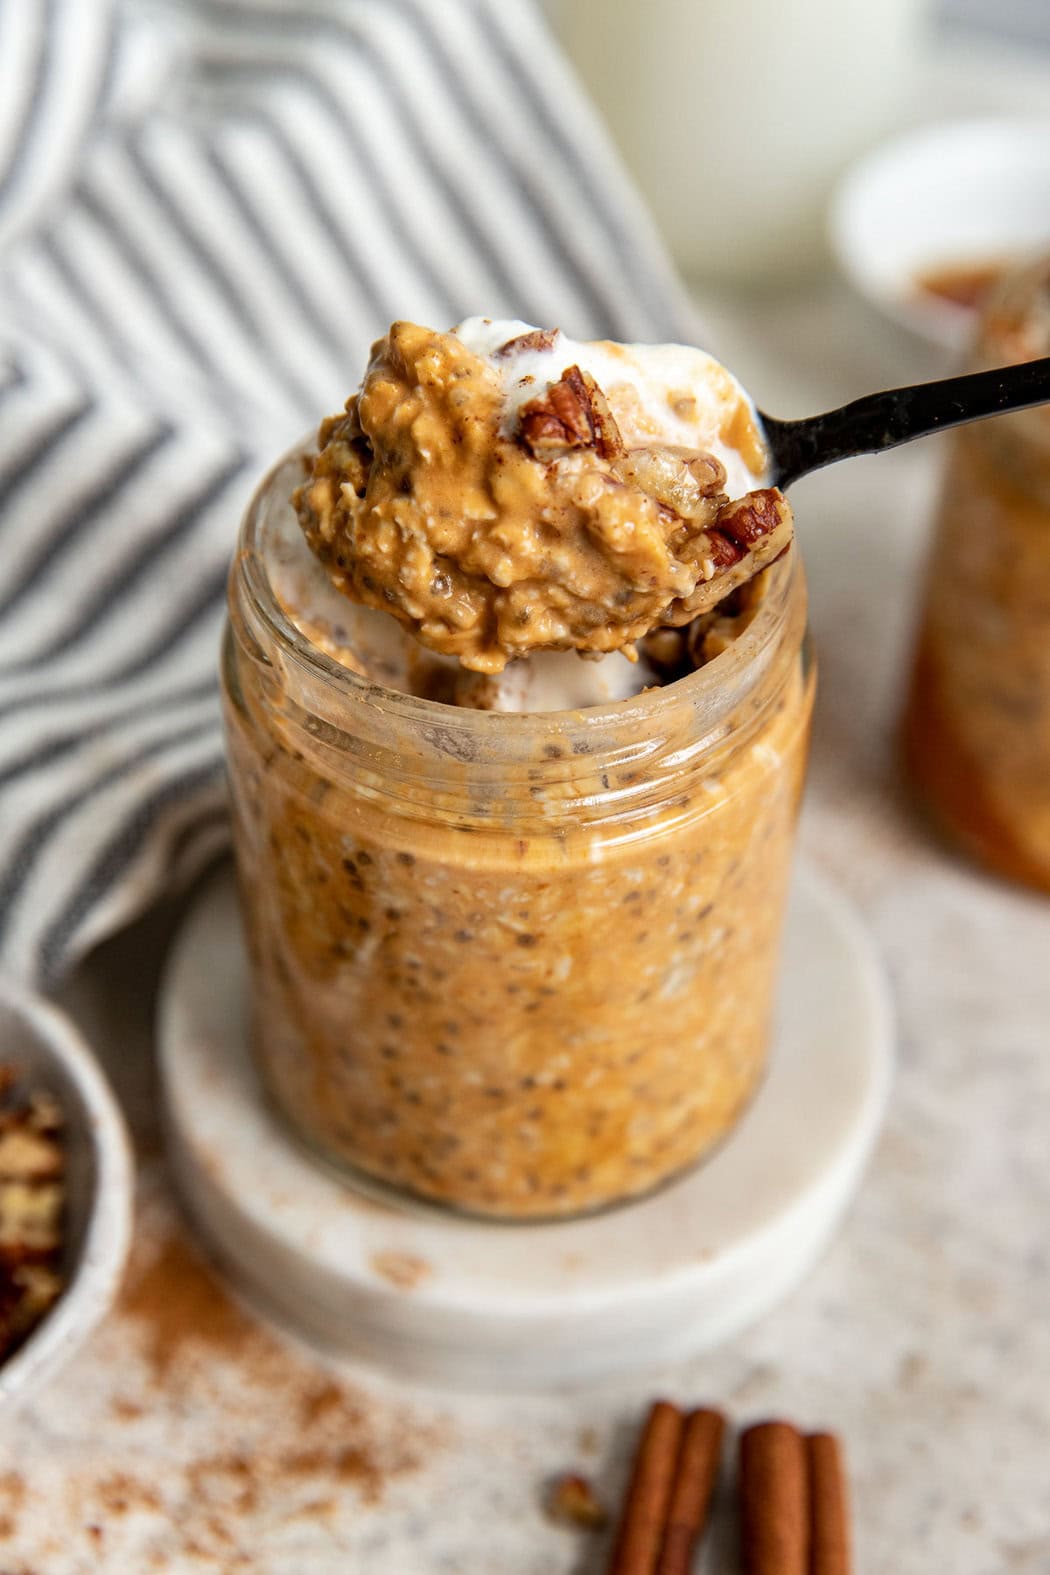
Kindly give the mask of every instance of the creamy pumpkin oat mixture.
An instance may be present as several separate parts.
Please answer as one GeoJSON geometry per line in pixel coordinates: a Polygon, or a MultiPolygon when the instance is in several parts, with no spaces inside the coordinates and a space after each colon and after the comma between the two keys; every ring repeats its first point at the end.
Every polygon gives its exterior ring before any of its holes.
{"type": "Polygon", "coordinates": [[[476,320],[447,335],[401,323],[375,349],[360,395],[323,427],[305,478],[297,455],[276,470],[250,510],[233,579],[225,672],[238,865],[252,955],[257,1059],[274,1100],[313,1149],[359,1174],[458,1208],[512,1218],[566,1215],[643,1192],[692,1163],[727,1131],[753,1091],[765,1058],[777,949],[812,698],[812,676],[802,659],[806,599],[786,502],[762,484],[765,456],[753,409],[734,378],[698,350],[582,344],[521,324],[476,320]]]}

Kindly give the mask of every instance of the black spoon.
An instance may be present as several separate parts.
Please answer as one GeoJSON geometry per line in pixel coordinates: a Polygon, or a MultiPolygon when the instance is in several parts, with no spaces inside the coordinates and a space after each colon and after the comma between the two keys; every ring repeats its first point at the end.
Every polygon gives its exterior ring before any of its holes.
{"type": "Polygon", "coordinates": [[[891,448],[928,434],[1012,410],[1050,402],[1050,356],[1033,361],[882,392],[863,397],[835,410],[813,417],[783,421],[758,412],[771,452],[771,484],[785,489],[802,476],[841,459],[891,448]]]}

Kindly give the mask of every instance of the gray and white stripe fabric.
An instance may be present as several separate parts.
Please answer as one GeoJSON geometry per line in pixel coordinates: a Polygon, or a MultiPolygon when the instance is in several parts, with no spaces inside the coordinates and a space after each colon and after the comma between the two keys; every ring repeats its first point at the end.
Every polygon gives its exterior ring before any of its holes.
{"type": "Polygon", "coordinates": [[[0,966],[50,988],[85,950],[198,869],[226,840],[216,673],[225,574],[240,513],[255,479],[282,448],[346,399],[373,340],[397,316],[445,327],[475,311],[559,324],[576,336],[690,340],[697,334],[686,299],[610,147],[529,0],[331,0],[331,4],[234,0],[0,0],[0,966]]]}

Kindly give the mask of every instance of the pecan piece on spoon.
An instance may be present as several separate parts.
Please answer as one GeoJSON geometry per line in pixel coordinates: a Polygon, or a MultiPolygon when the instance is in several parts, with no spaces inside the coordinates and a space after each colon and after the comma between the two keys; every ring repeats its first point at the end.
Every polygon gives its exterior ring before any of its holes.
{"type": "Polygon", "coordinates": [[[558,382],[551,385],[546,394],[523,405],[520,417],[521,439],[533,458],[549,464],[574,448],[594,448],[603,458],[612,458],[623,452],[624,445],[607,400],[592,376],[574,365],[566,369],[558,382]]]}

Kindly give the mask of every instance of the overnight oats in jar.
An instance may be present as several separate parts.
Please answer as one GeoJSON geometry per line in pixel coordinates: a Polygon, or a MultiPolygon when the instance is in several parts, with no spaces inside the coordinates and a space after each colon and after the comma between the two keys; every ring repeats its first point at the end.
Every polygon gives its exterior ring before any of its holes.
{"type": "Polygon", "coordinates": [[[556,333],[476,319],[447,336],[399,324],[376,346],[360,397],[321,430],[319,448],[292,454],[266,479],[247,513],[231,584],[224,681],[238,875],[251,957],[255,1060],[273,1103],[310,1150],[352,1176],[465,1212],[512,1220],[566,1217],[641,1195],[692,1165],[730,1130],[762,1077],[814,683],[805,643],[805,583],[785,500],[759,485],[765,457],[750,403],[725,371],[696,350],[575,344],[556,333]]]}
{"type": "MultiPolygon", "coordinates": [[[[910,776],[935,821],[957,845],[986,866],[1023,883],[1050,891],[1050,408],[1043,406],[962,427],[954,435],[933,542],[904,731],[905,756],[910,776]]],[[[1050,355],[1050,258],[1006,278],[986,305],[971,362],[974,370],[1050,355]]]]}

